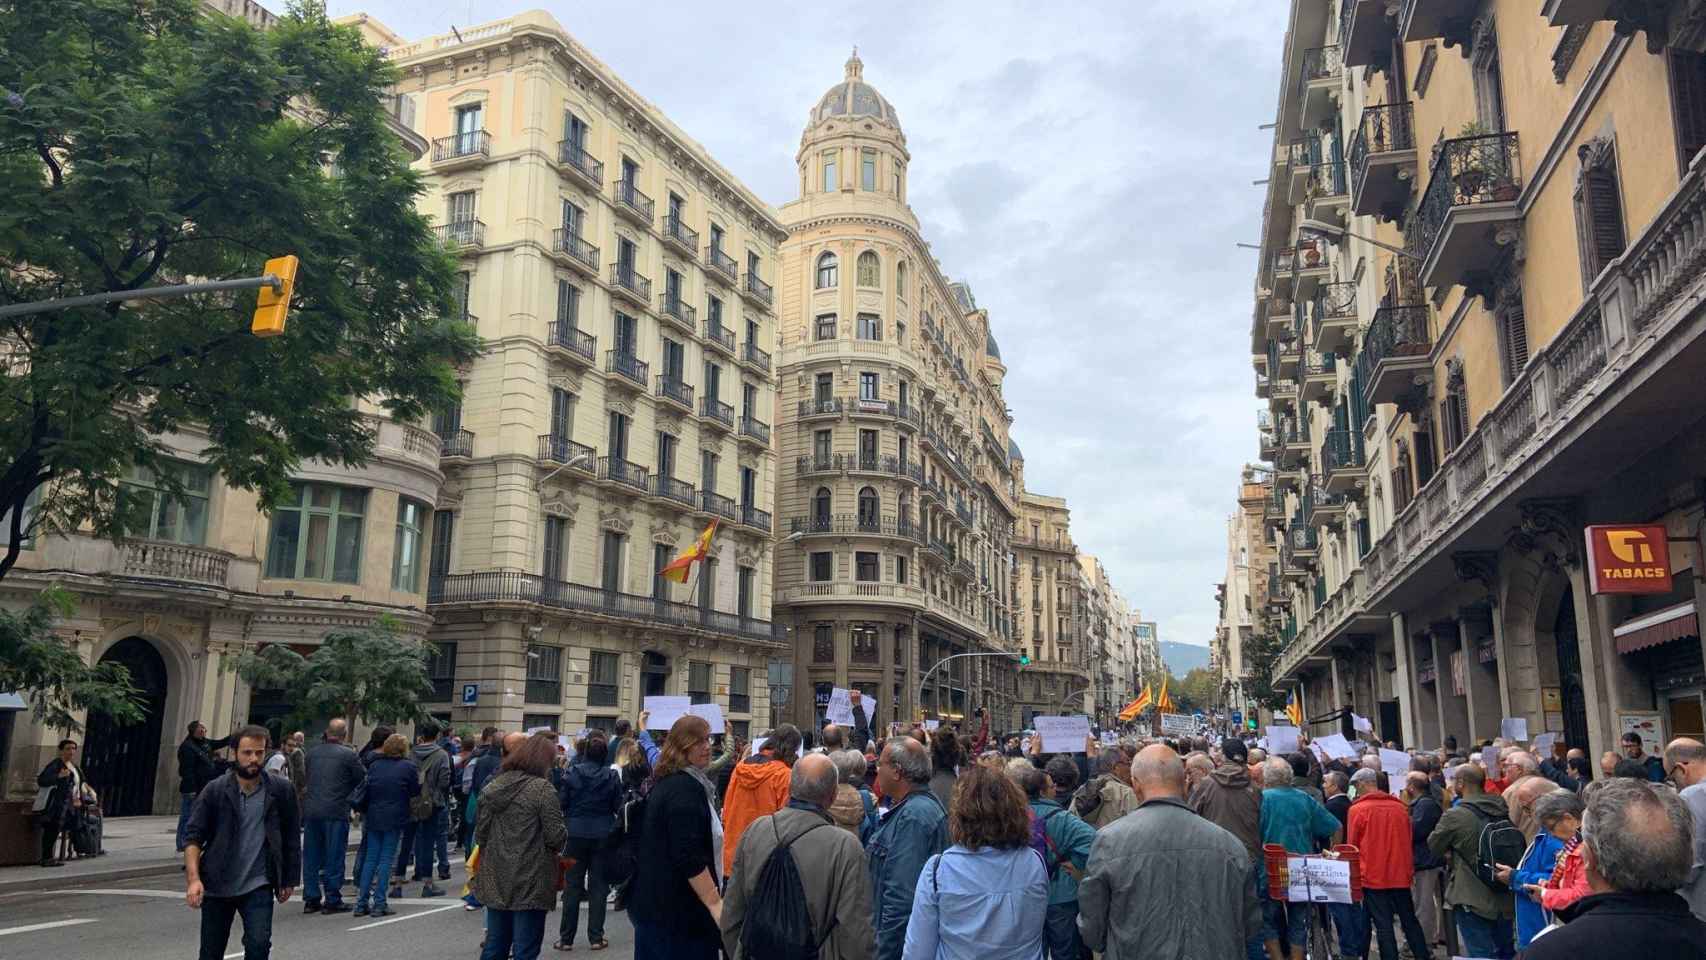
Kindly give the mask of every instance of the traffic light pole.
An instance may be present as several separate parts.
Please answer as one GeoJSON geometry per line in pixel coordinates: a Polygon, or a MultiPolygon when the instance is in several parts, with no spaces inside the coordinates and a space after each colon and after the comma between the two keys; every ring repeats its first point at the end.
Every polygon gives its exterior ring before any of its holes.
{"type": "Polygon", "coordinates": [[[0,307],[0,319],[25,315],[126,301],[168,299],[198,294],[269,287],[275,294],[283,291],[285,281],[275,274],[269,273],[257,277],[161,286],[10,305],[0,307]]]}
{"type": "Polygon", "coordinates": [[[943,658],[932,665],[921,680],[919,687],[919,707],[922,712],[924,701],[924,689],[937,669],[951,661],[964,658],[985,657],[1006,657],[1011,658],[1023,664],[1027,662],[1027,658],[1019,654],[1003,651],[991,651],[987,652],[975,652],[956,654],[943,658]]]}

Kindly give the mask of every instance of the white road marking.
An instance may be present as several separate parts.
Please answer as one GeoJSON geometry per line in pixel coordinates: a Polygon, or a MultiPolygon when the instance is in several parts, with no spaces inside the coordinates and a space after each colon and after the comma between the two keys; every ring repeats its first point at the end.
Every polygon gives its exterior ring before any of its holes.
{"type": "Polygon", "coordinates": [[[245,950],[240,950],[226,954],[222,960],[235,960],[244,956],[246,952],[245,950]]]}
{"type": "Polygon", "coordinates": [[[349,932],[355,932],[394,923],[455,909],[460,909],[463,905],[459,900],[433,909],[392,917],[350,928],[349,932]]]}
{"type": "Polygon", "coordinates": [[[165,899],[182,899],[186,896],[184,891],[179,891],[115,888],[75,888],[59,890],[47,891],[51,895],[78,894],[91,894],[113,896],[126,896],[165,899]]]}
{"type": "Polygon", "coordinates": [[[99,921],[92,918],[78,918],[0,929],[0,936],[24,933],[93,923],[99,921]]]}

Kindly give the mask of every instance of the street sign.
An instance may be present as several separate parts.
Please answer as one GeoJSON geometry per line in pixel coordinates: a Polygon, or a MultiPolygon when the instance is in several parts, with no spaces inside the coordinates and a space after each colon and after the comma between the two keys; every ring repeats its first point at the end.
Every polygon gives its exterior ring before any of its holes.
{"type": "Polygon", "coordinates": [[[791,694],[791,687],[783,685],[770,685],[769,690],[771,704],[776,707],[783,707],[787,705],[791,694]]]}
{"type": "Polygon", "coordinates": [[[478,698],[479,688],[478,683],[464,683],[461,688],[461,706],[466,707],[471,707],[476,706],[478,698]]]}
{"type": "Polygon", "coordinates": [[[1673,588],[1667,529],[1662,525],[1590,525],[1585,528],[1592,594],[1617,594],[1666,593],[1673,588]]]}
{"type": "Polygon", "coordinates": [[[1230,715],[1230,722],[1235,726],[1243,726],[1243,719],[1241,711],[1232,711],[1230,715]]]}

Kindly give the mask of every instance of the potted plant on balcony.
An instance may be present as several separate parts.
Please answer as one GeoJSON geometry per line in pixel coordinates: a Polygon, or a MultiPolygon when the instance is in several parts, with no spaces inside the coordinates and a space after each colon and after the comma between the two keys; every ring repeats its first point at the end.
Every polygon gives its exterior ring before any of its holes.
{"type": "Polygon", "coordinates": [[[1306,266],[1312,268],[1320,266],[1322,256],[1316,242],[1312,240],[1300,244],[1298,248],[1304,259],[1306,266]]]}
{"type": "MultiPolygon", "coordinates": [[[[1480,196],[1491,174],[1478,144],[1461,143],[1450,148],[1455,155],[1448,157],[1447,162],[1452,164],[1451,177],[1457,189],[1456,203],[1472,203],[1480,196]]],[[[1467,141],[1486,136],[1487,130],[1478,120],[1463,124],[1458,133],[1458,141],[1467,141]]]]}

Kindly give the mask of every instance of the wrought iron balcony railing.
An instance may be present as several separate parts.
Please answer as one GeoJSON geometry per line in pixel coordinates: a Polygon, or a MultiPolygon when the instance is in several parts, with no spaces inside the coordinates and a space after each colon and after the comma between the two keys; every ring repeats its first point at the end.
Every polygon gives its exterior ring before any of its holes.
{"type": "Polygon", "coordinates": [[[600,457],[598,463],[598,479],[613,482],[643,492],[650,492],[650,478],[648,470],[644,466],[611,456],[600,457]]]}
{"type": "Polygon", "coordinates": [[[673,295],[667,291],[660,297],[660,311],[665,317],[675,321],[689,331],[693,330],[697,315],[697,310],[678,295],[673,295]]]}
{"type": "Polygon", "coordinates": [[[691,508],[698,502],[694,485],[672,477],[659,475],[654,477],[654,492],[657,497],[678,503],[691,508]]]}
{"type": "Polygon", "coordinates": [[[742,358],[744,362],[748,363],[765,372],[771,371],[772,357],[770,353],[763,350],[749,340],[743,344],[742,358]]]}
{"type": "Polygon", "coordinates": [[[1416,149],[1412,102],[1364,107],[1349,156],[1351,166],[1360,181],[1365,172],[1369,155],[1416,149]]]}
{"type": "Polygon", "coordinates": [[[698,248],[699,234],[694,230],[687,226],[679,214],[671,213],[665,216],[663,222],[663,232],[665,240],[676,243],[688,251],[689,255],[698,248]]]}
{"type": "Polygon", "coordinates": [[[604,165],[589,154],[585,149],[571,141],[565,140],[559,142],[559,162],[575,171],[588,180],[596,184],[602,184],[604,177],[604,165]]]}
{"type": "Polygon", "coordinates": [[[704,417],[722,425],[723,427],[732,429],[734,422],[734,410],[732,406],[713,397],[704,397],[701,402],[700,413],[704,417]]]}
{"type": "Polygon", "coordinates": [[[740,436],[752,439],[762,444],[768,445],[770,441],[771,429],[769,424],[749,416],[744,416],[740,418],[739,432],[740,436]]]}
{"type": "Polygon", "coordinates": [[[625,266],[620,263],[612,263],[611,268],[611,284],[621,291],[626,291],[644,302],[650,303],[652,286],[651,280],[635,271],[632,266],[625,266]]]}
{"type": "Polygon", "coordinates": [[[1358,358],[1359,378],[1364,385],[1365,393],[1371,393],[1374,370],[1382,360],[1400,357],[1426,357],[1431,349],[1431,337],[1428,327],[1428,312],[1425,304],[1382,307],[1377,310],[1364,337],[1361,353],[1358,358]]]}
{"type": "Polygon", "coordinates": [[[664,374],[657,377],[656,396],[675,402],[691,412],[693,406],[694,388],[677,377],[664,374]]]}
{"type": "Polygon", "coordinates": [[[786,629],[779,624],[688,604],[629,594],[512,571],[485,571],[432,577],[428,583],[427,602],[434,605],[463,603],[481,605],[509,602],[588,612],[648,624],[662,624],[674,628],[697,629],[759,643],[780,644],[786,640],[786,629]]]}
{"type": "Polygon", "coordinates": [[[606,352],[605,372],[614,373],[643,388],[646,384],[649,373],[649,364],[624,351],[612,350],[606,352]]]}
{"type": "Polygon", "coordinates": [[[700,496],[701,512],[734,522],[738,522],[739,518],[737,506],[734,500],[711,491],[701,491],[700,496]]]}
{"type": "Polygon", "coordinates": [[[440,458],[468,458],[472,456],[472,452],[474,436],[471,431],[464,429],[458,429],[441,437],[440,450],[440,458]]]}
{"type": "Polygon", "coordinates": [[[1336,471],[1361,469],[1365,464],[1364,450],[1361,440],[1361,431],[1354,428],[1335,428],[1325,432],[1322,450],[1325,471],[1330,475],[1336,471]]]}
{"type": "Polygon", "coordinates": [[[433,227],[433,233],[438,240],[448,246],[456,247],[465,246],[477,247],[483,245],[485,224],[481,221],[476,219],[453,220],[453,221],[433,227]]]}
{"type": "Polygon", "coordinates": [[[1306,88],[1312,82],[1337,79],[1342,75],[1342,62],[1338,45],[1310,48],[1304,52],[1299,76],[1300,90],[1306,88]]]}
{"type": "Polygon", "coordinates": [[[761,531],[767,534],[773,532],[773,519],[771,513],[749,504],[743,504],[741,508],[741,524],[761,531]]]}
{"type": "Polygon", "coordinates": [[[649,224],[654,216],[655,204],[651,198],[639,190],[633,182],[626,180],[617,180],[613,185],[613,193],[619,210],[629,211],[642,218],[649,224]]]}
{"type": "Polygon", "coordinates": [[[738,269],[735,261],[718,247],[710,246],[705,249],[704,259],[706,268],[713,279],[720,279],[724,282],[732,285],[737,281],[738,269]]]}
{"type": "Polygon", "coordinates": [[[1516,132],[1503,132],[1441,141],[1431,168],[1429,184],[1416,215],[1419,246],[1424,255],[1432,249],[1451,209],[1462,206],[1515,201],[1520,193],[1522,182],[1516,132]]]}
{"type": "Polygon", "coordinates": [[[581,357],[588,362],[594,361],[596,352],[596,337],[577,328],[568,321],[557,321],[550,324],[548,330],[547,346],[561,348],[581,357]]]}
{"type": "Polygon", "coordinates": [[[773,290],[772,286],[750,271],[746,275],[744,290],[749,295],[766,306],[773,304],[773,290]]]}
{"type": "Polygon", "coordinates": [[[594,273],[598,270],[600,249],[567,228],[556,228],[553,232],[553,252],[564,255],[581,264],[594,273]]]}
{"type": "Polygon", "coordinates": [[[483,130],[460,133],[432,140],[432,162],[436,163],[465,158],[490,157],[490,135],[483,130]]]}
{"type": "Polygon", "coordinates": [[[707,320],[703,326],[704,337],[710,343],[721,348],[727,353],[731,355],[735,354],[735,336],[732,330],[723,326],[715,320],[707,320]]]}
{"type": "Polygon", "coordinates": [[[827,415],[840,415],[843,410],[843,401],[839,398],[824,398],[815,400],[803,400],[798,402],[798,416],[802,418],[810,416],[827,415]]]}
{"type": "Polygon", "coordinates": [[[590,446],[576,442],[565,437],[548,434],[538,435],[538,449],[537,458],[543,462],[567,465],[569,470],[579,471],[589,476],[596,475],[596,451],[590,446]]]}

